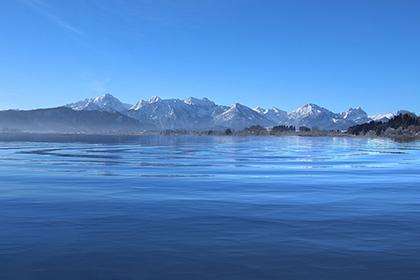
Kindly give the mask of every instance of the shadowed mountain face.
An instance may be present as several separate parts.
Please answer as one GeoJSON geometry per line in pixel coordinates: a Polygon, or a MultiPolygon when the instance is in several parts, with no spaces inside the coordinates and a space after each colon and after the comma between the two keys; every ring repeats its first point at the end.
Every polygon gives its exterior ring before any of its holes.
{"type": "Polygon", "coordinates": [[[129,133],[154,128],[152,124],[142,123],[117,112],[95,111],[77,111],[64,107],[33,110],[26,111],[10,110],[4,111],[0,111],[0,131],[19,131],[43,133],[57,132],[64,133],[129,133]]]}

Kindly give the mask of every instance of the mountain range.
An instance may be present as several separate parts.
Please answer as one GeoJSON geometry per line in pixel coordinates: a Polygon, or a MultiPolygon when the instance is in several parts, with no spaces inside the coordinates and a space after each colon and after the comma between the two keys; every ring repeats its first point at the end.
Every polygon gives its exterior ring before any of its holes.
{"type": "Polygon", "coordinates": [[[350,108],[347,112],[336,113],[315,104],[307,104],[291,112],[287,112],[274,107],[267,109],[259,107],[252,109],[239,103],[235,103],[231,106],[219,105],[207,98],[165,99],[155,96],[146,101],[141,99],[134,105],[124,103],[110,94],[87,99],[56,108],[23,111],[19,110],[0,111],[0,130],[19,130],[33,132],[101,133],[122,133],[149,130],[182,129],[198,130],[219,129],[233,129],[237,130],[256,125],[267,127],[271,127],[280,125],[315,128],[326,130],[345,130],[352,126],[373,121],[387,121],[400,112],[380,115],[369,115],[361,108],[350,108]]]}

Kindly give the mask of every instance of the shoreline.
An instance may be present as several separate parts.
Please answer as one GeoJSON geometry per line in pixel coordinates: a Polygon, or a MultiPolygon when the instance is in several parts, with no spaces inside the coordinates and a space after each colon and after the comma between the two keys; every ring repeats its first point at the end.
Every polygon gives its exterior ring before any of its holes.
{"type": "Polygon", "coordinates": [[[255,134],[233,133],[228,135],[220,133],[194,132],[196,133],[172,133],[170,134],[154,131],[135,134],[118,134],[96,133],[43,133],[21,132],[11,133],[13,132],[0,132],[0,142],[44,142],[67,143],[78,143],[76,142],[98,144],[132,142],[141,137],[149,137],[153,136],[158,137],[176,137],[185,136],[208,137],[230,137],[234,138],[241,137],[270,137],[274,138],[279,137],[316,137],[345,138],[374,139],[389,139],[398,142],[408,142],[419,141],[420,137],[411,137],[407,136],[393,137],[383,136],[361,135],[355,135],[346,133],[328,132],[311,133],[303,132],[276,134],[255,134]]]}

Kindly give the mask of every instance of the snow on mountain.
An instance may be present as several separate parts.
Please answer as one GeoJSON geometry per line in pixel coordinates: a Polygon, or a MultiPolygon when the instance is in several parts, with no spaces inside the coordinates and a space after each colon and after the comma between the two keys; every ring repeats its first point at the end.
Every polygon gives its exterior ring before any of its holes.
{"type": "Polygon", "coordinates": [[[260,114],[265,114],[263,113],[267,112],[267,109],[263,108],[258,106],[259,107],[254,107],[256,108],[252,109],[260,114]]]}
{"type": "Polygon", "coordinates": [[[135,104],[129,108],[129,110],[133,110],[135,111],[139,110],[144,106],[148,103],[147,102],[143,100],[138,101],[136,104],[135,104]]]}
{"type": "Polygon", "coordinates": [[[392,119],[392,118],[401,114],[412,114],[416,115],[414,113],[407,110],[399,110],[399,111],[382,114],[375,114],[369,115],[369,117],[371,120],[379,122],[379,121],[383,122],[387,122],[392,119]]]}
{"type": "Polygon", "coordinates": [[[158,128],[163,129],[208,129],[212,127],[213,116],[221,113],[227,108],[224,106],[220,106],[206,98],[200,99],[191,97],[184,100],[176,99],[162,99],[157,96],[150,98],[148,102],[140,101],[127,112],[129,116],[140,121],[149,121],[154,123],[158,128]]]}
{"type": "Polygon", "coordinates": [[[137,106],[136,108],[129,110],[128,115],[140,121],[150,121],[154,123],[158,128],[162,129],[175,128],[189,126],[190,114],[188,109],[188,105],[182,101],[177,99],[170,99],[164,100],[159,97],[155,96],[155,97],[150,98],[148,102],[140,101],[141,106],[137,106]]]}
{"type": "Polygon", "coordinates": [[[356,107],[358,108],[350,108],[348,111],[341,113],[341,117],[345,120],[352,121],[356,123],[356,124],[360,124],[365,123],[371,121],[371,120],[368,115],[361,107],[356,107]]]}
{"type": "Polygon", "coordinates": [[[107,94],[93,98],[89,98],[78,102],[66,105],[68,107],[74,110],[79,111],[97,111],[118,112],[122,112],[129,109],[131,105],[122,103],[121,101],[110,94],[107,94]]]}
{"type": "Polygon", "coordinates": [[[267,109],[257,107],[253,109],[237,103],[230,107],[217,104],[209,99],[190,97],[183,100],[179,99],[163,99],[157,96],[153,96],[147,101],[141,100],[132,106],[125,104],[110,94],[87,99],[65,106],[77,111],[95,111],[118,112],[137,120],[145,125],[159,129],[204,129],[225,128],[240,129],[254,125],[268,126],[283,125],[292,125],[296,127],[304,126],[326,130],[344,130],[354,125],[368,122],[372,120],[379,121],[387,121],[393,117],[406,111],[385,114],[369,115],[361,108],[351,108],[347,111],[342,113],[335,113],[314,104],[308,104],[289,113],[274,107],[267,109]]]}
{"type": "Polygon", "coordinates": [[[383,122],[387,122],[391,119],[397,115],[399,114],[397,113],[390,112],[390,113],[379,114],[375,114],[369,115],[369,118],[374,121],[379,122],[379,121],[383,122]]]}
{"type": "Polygon", "coordinates": [[[287,123],[288,119],[288,113],[275,107],[273,107],[270,109],[265,109],[261,107],[257,107],[253,109],[253,110],[264,116],[275,124],[280,125],[287,123]]]}
{"type": "Polygon", "coordinates": [[[304,126],[311,128],[316,128],[326,130],[343,130],[355,124],[355,122],[351,120],[347,120],[343,118],[341,114],[337,114],[330,111],[325,108],[319,106],[314,104],[307,104],[288,114],[289,119],[288,124],[292,125],[297,127],[304,126]]]}
{"type": "Polygon", "coordinates": [[[200,118],[205,117],[214,117],[214,116],[222,113],[228,109],[230,108],[222,105],[218,105],[214,102],[206,98],[199,99],[194,97],[190,97],[186,99],[185,98],[184,102],[192,107],[200,118]]]}
{"type": "Polygon", "coordinates": [[[236,103],[227,110],[219,115],[215,116],[214,121],[215,126],[228,128],[239,129],[245,128],[254,125],[258,125],[266,127],[275,125],[275,123],[267,118],[263,115],[256,111],[248,107],[238,103],[236,103]]]}
{"type": "Polygon", "coordinates": [[[214,102],[205,97],[201,99],[193,97],[189,97],[185,99],[184,102],[185,103],[189,105],[191,105],[203,107],[212,107],[216,105],[214,102]]]}
{"type": "Polygon", "coordinates": [[[162,100],[159,96],[152,96],[149,100],[149,102],[150,104],[155,103],[156,103],[162,100]]]}
{"type": "Polygon", "coordinates": [[[289,112],[289,117],[294,118],[300,118],[300,119],[308,117],[314,117],[318,116],[327,115],[332,117],[336,115],[336,114],[332,112],[325,108],[319,106],[315,104],[305,104],[305,105],[301,107],[290,113],[289,112]]]}

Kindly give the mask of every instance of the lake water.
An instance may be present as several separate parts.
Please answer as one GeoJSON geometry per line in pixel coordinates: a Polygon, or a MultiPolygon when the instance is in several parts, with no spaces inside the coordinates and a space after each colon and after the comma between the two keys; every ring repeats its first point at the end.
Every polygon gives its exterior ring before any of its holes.
{"type": "Polygon", "coordinates": [[[152,136],[135,138],[117,144],[0,142],[0,279],[61,279],[183,279],[341,279],[420,279],[420,142],[397,143],[390,140],[372,139],[283,137],[236,138],[222,137],[167,137],[152,136]]]}

